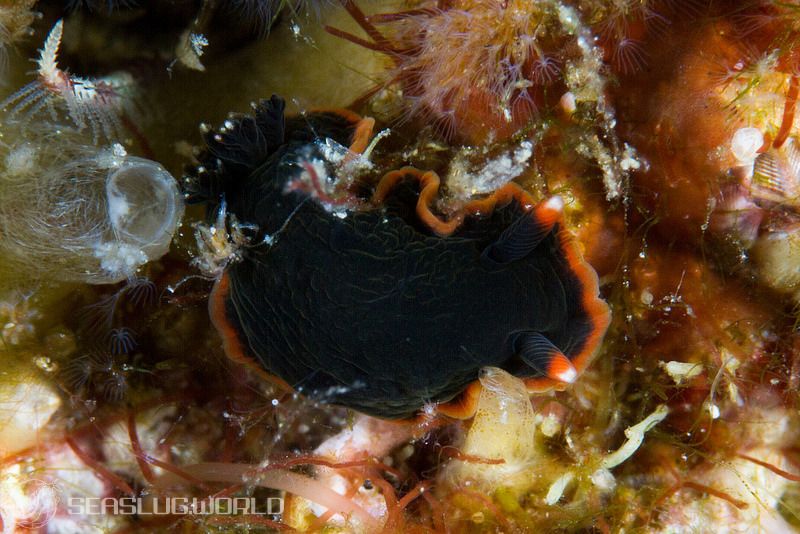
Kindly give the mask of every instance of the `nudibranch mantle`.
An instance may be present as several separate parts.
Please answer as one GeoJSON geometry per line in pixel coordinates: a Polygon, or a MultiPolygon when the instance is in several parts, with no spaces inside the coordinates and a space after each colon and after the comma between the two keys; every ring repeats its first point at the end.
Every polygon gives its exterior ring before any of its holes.
{"type": "Polygon", "coordinates": [[[249,246],[240,251],[240,260],[227,264],[209,299],[211,315],[231,358],[260,364],[287,385],[312,398],[388,419],[408,418],[433,403],[441,414],[466,418],[475,411],[481,368],[494,365],[524,379],[529,390],[563,389],[587,366],[603,337],[610,319],[609,307],[599,298],[597,276],[582,258],[564,226],[558,197],[537,205],[520,187],[510,183],[491,195],[469,203],[445,220],[430,208],[438,194],[439,176],[409,167],[387,173],[369,198],[351,197],[345,213],[336,213],[312,165],[299,163],[298,155],[309,156],[324,138],[349,147],[354,157],[366,149],[374,122],[347,111],[321,111],[285,118],[283,100],[275,96],[256,105],[254,116],[231,118],[221,130],[205,132],[206,147],[187,179],[191,197],[207,200],[209,213],[216,214],[222,201],[237,219],[259,230],[249,246]],[[312,175],[314,187],[303,187],[302,177],[312,175]]]}

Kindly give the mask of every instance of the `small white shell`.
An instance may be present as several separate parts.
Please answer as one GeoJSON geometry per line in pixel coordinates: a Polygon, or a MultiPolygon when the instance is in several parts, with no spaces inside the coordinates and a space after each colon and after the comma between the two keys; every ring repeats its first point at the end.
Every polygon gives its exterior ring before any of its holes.
{"type": "Polygon", "coordinates": [[[764,139],[763,135],[759,129],[751,127],[745,127],[737,130],[732,137],[730,147],[733,154],[737,161],[742,165],[748,165],[752,164],[758,155],[758,150],[764,145],[764,139]]]}

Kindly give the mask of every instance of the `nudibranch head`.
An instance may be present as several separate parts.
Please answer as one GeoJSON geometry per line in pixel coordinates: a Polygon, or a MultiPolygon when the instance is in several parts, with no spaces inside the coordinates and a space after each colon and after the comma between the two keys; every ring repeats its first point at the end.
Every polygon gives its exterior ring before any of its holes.
{"type": "Polygon", "coordinates": [[[481,369],[493,365],[525,379],[528,390],[564,388],[585,368],[598,347],[609,323],[609,307],[598,296],[597,274],[583,261],[564,226],[558,197],[538,204],[518,186],[510,183],[488,196],[467,203],[445,220],[432,206],[440,188],[438,175],[408,167],[387,173],[368,195],[355,191],[348,179],[338,176],[327,151],[330,146],[350,146],[344,160],[356,158],[367,146],[373,121],[346,111],[322,111],[284,119],[284,102],[275,97],[256,106],[254,116],[230,119],[222,130],[206,132],[206,148],[187,180],[196,198],[206,198],[214,215],[223,197],[230,213],[258,230],[237,261],[227,264],[211,295],[210,313],[231,358],[260,362],[267,371],[306,396],[384,418],[407,418],[433,403],[442,414],[465,418],[474,411],[481,369]]]}

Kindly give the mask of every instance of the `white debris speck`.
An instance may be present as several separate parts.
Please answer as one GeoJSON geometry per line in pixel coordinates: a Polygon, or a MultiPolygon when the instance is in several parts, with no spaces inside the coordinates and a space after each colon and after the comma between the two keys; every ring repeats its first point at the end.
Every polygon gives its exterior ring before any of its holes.
{"type": "Polygon", "coordinates": [[[189,36],[189,43],[194,53],[199,57],[203,55],[205,46],[206,47],[209,43],[208,39],[204,35],[195,33],[191,33],[189,36]]]}
{"type": "Polygon", "coordinates": [[[115,156],[119,158],[123,158],[127,156],[127,152],[122,144],[118,143],[114,143],[112,146],[112,151],[115,156]]]}
{"type": "Polygon", "coordinates": [[[96,245],[94,251],[94,256],[100,260],[101,265],[101,269],[111,274],[133,274],[137,268],[148,261],[147,255],[139,248],[128,244],[117,242],[101,242],[96,245]]]}
{"type": "Polygon", "coordinates": [[[323,138],[316,141],[316,144],[322,155],[328,162],[335,164],[341,163],[344,159],[348,152],[348,148],[334,140],[330,138],[323,138]]]}
{"type": "Polygon", "coordinates": [[[99,167],[110,169],[117,168],[124,163],[127,153],[124,147],[120,143],[115,143],[109,148],[98,151],[96,158],[97,163],[99,167]]]}
{"type": "Polygon", "coordinates": [[[560,432],[562,427],[561,422],[558,417],[554,414],[549,414],[543,418],[540,424],[540,430],[544,436],[548,437],[552,437],[556,435],[560,432]]]}
{"type": "Polygon", "coordinates": [[[566,114],[571,115],[577,110],[575,95],[570,91],[566,91],[562,96],[559,103],[562,109],[566,114]]]}
{"type": "Polygon", "coordinates": [[[580,13],[572,6],[558,5],[558,17],[564,31],[575,36],[579,54],[575,59],[565,63],[564,78],[568,89],[576,104],[592,105],[595,117],[592,123],[600,126],[601,132],[598,136],[595,127],[585,132],[581,141],[575,148],[581,155],[595,161],[601,170],[608,200],[613,200],[620,197],[627,186],[627,179],[630,172],[639,168],[643,162],[637,158],[632,148],[620,141],[615,131],[616,121],[615,111],[608,101],[606,94],[607,79],[604,74],[605,67],[602,49],[598,46],[591,29],[581,21],[580,13]]]}
{"type": "Polygon", "coordinates": [[[209,44],[207,38],[201,34],[192,32],[191,29],[187,29],[182,35],[175,50],[176,60],[188,68],[199,71],[205,71],[205,67],[202,63],[200,59],[204,52],[204,48],[209,44]]]}
{"type": "Polygon", "coordinates": [[[577,13],[573,7],[564,5],[560,5],[558,9],[558,17],[565,31],[569,33],[574,33],[578,28],[579,20],[577,13]]]}
{"type": "Polygon", "coordinates": [[[720,411],[719,407],[715,404],[711,403],[706,403],[705,407],[708,412],[711,419],[718,419],[720,416],[720,411]]]}
{"type": "Polygon", "coordinates": [[[640,295],[640,301],[644,304],[648,306],[652,304],[654,297],[652,293],[647,289],[643,289],[640,295]]]}
{"type": "Polygon", "coordinates": [[[6,169],[6,176],[11,177],[24,177],[30,175],[36,167],[37,159],[36,147],[29,143],[25,143],[15,147],[7,154],[5,163],[6,169]]]}
{"type": "Polygon", "coordinates": [[[680,386],[684,381],[688,381],[702,373],[703,368],[700,364],[674,361],[665,362],[659,362],[659,366],[663,368],[668,375],[672,378],[676,385],[680,386]]]}
{"type": "Polygon", "coordinates": [[[601,468],[593,473],[590,477],[590,479],[597,488],[604,491],[612,491],[616,485],[616,481],[614,475],[607,469],[601,468]]]}
{"type": "Polygon", "coordinates": [[[526,169],[533,154],[533,142],[525,139],[515,148],[485,162],[481,167],[476,169],[471,166],[467,156],[472,155],[472,150],[466,149],[456,155],[451,164],[446,181],[450,190],[456,196],[467,198],[473,195],[487,193],[494,191],[521,175],[526,169]]]}
{"type": "Polygon", "coordinates": [[[561,498],[565,490],[574,477],[575,476],[573,472],[567,472],[562,475],[552,483],[545,498],[545,504],[552,506],[556,504],[561,498]]]}
{"type": "Polygon", "coordinates": [[[620,163],[620,168],[625,171],[631,171],[640,169],[642,165],[639,159],[635,150],[629,145],[625,143],[624,149],[620,163]]]}

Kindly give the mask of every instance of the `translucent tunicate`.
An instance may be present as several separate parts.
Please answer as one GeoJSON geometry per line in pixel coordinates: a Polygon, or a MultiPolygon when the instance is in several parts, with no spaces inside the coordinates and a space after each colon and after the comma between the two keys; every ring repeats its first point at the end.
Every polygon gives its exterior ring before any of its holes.
{"type": "Polygon", "coordinates": [[[535,415],[529,394],[523,381],[499,368],[484,367],[480,376],[481,390],[475,415],[459,449],[467,458],[480,458],[485,461],[453,460],[444,473],[444,479],[456,487],[468,481],[480,487],[496,488],[500,484],[507,486],[526,485],[529,478],[526,468],[535,463],[541,465],[543,477],[546,464],[546,457],[536,453],[542,449],[536,438],[536,426],[535,415]]]}
{"type": "Polygon", "coordinates": [[[174,178],[158,163],[139,157],[129,156],[121,145],[99,148],[80,144],[80,138],[68,130],[58,130],[27,139],[5,149],[0,176],[0,262],[8,271],[22,273],[27,277],[98,284],[113,283],[132,277],[139,267],[164,255],[183,214],[183,201],[174,178]]]}

